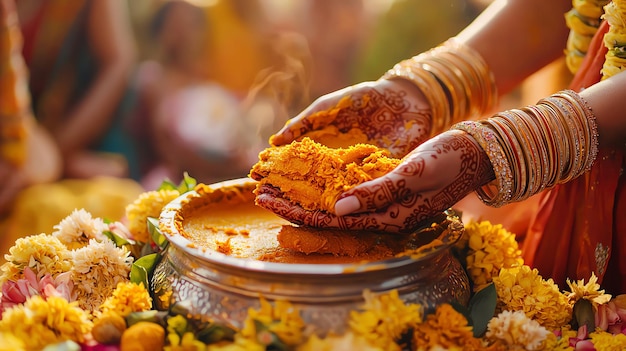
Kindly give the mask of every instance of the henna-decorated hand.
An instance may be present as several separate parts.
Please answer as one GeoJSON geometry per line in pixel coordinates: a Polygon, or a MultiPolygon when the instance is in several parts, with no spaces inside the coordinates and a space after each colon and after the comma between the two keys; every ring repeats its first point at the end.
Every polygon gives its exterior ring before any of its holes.
{"type": "Polygon", "coordinates": [[[270,144],[277,146],[287,144],[304,136],[331,147],[344,147],[361,142],[367,142],[389,150],[394,157],[402,157],[426,140],[430,133],[432,116],[428,102],[420,90],[408,81],[397,79],[362,83],[326,95],[318,99],[297,116],[288,121],[282,129],[270,138],[270,144]]]}
{"type": "Polygon", "coordinates": [[[279,192],[267,186],[259,189],[256,200],[257,204],[296,224],[324,228],[335,228],[355,230],[372,230],[403,233],[410,232],[420,225],[423,221],[439,214],[452,206],[466,195],[494,178],[493,171],[488,157],[472,137],[462,131],[449,131],[427,141],[409,154],[398,167],[384,176],[362,184],[344,193],[335,206],[336,215],[323,211],[307,211],[283,198],[279,192]]]}

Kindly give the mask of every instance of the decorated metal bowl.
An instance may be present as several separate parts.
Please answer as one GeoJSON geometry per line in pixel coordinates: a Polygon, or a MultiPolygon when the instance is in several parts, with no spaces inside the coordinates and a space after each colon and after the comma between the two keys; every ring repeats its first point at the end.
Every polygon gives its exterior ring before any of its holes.
{"type": "Polygon", "coordinates": [[[261,298],[271,301],[286,300],[298,309],[311,331],[321,335],[331,332],[343,333],[351,310],[358,310],[364,303],[364,291],[386,293],[396,289],[402,300],[408,303],[419,303],[428,311],[440,303],[455,301],[466,305],[470,295],[469,282],[464,270],[452,253],[452,248],[463,233],[463,226],[459,218],[450,212],[443,213],[409,235],[369,233],[380,238],[347,256],[336,252],[297,252],[283,247],[277,238],[283,229],[293,225],[270,212],[254,205],[256,181],[245,178],[195,188],[166,205],[159,219],[159,228],[169,242],[161,260],[155,268],[151,282],[157,308],[164,309],[183,303],[192,317],[223,323],[237,328],[241,327],[249,308],[259,308],[261,298]]]}

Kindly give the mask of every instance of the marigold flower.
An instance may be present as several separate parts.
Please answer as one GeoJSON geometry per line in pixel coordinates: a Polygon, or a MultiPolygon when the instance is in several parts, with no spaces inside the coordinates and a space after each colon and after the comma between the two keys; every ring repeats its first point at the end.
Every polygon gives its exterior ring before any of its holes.
{"type": "Polygon", "coordinates": [[[598,306],[606,303],[610,301],[612,296],[609,294],[605,294],[605,290],[600,290],[600,286],[597,282],[597,278],[593,272],[587,284],[584,283],[584,279],[574,282],[567,279],[567,284],[569,285],[571,292],[567,295],[572,305],[582,298],[590,301],[594,307],[594,310],[597,310],[598,306]]]}
{"type": "Polygon", "coordinates": [[[489,339],[503,342],[506,346],[508,350],[540,350],[544,341],[550,332],[535,321],[528,318],[523,311],[503,311],[489,321],[486,336],[489,339]]]}
{"type": "Polygon", "coordinates": [[[222,342],[215,344],[209,344],[206,351],[266,351],[266,346],[244,337],[240,334],[235,334],[233,342],[222,342]]]}
{"type": "Polygon", "coordinates": [[[493,278],[498,298],[497,310],[523,311],[529,318],[534,320],[549,330],[557,329],[571,320],[572,314],[572,307],[566,295],[560,292],[558,286],[554,283],[552,279],[545,280],[541,277],[536,269],[532,269],[528,266],[524,266],[511,268],[503,268],[498,276],[493,278]]]}
{"type": "Polygon", "coordinates": [[[494,225],[487,221],[473,222],[466,225],[465,230],[468,240],[469,249],[467,255],[467,270],[471,280],[474,284],[474,291],[479,291],[487,285],[492,282],[493,277],[498,275],[501,268],[509,268],[523,265],[523,261],[519,247],[514,234],[508,231],[501,225],[494,225]]]}
{"type": "Polygon", "coordinates": [[[79,308],[75,302],[69,302],[63,298],[53,296],[46,300],[37,295],[30,298],[22,305],[18,305],[5,311],[0,322],[0,333],[11,333],[24,342],[25,348],[31,350],[39,350],[47,345],[69,340],[80,343],[85,340],[85,336],[90,330],[92,325],[87,312],[79,308]]]}
{"type": "Polygon", "coordinates": [[[574,351],[574,348],[569,345],[570,338],[575,338],[577,335],[577,331],[571,330],[568,325],[563,327],[548,334],[545,339],[543,345],[543,350],[558,351],[574,351]]]}
{"type": "Polygon", "coordinates": [[[133,312],[139,312],[149,310],[152,308],[152,300],[149,292],[142,283],[137,284],[129,281],[127,282],[119,282],[109,297],[104,301],[100,307],[101,314],[106,314],[112,312],[124,317],[133,312]]]}
{"type": "Polygon", "coordinates": [[[365,304],[361,311],[351,311],[349,323],[350,329],[358,336],[364,337],[371,345],[387,350],[401,350],[397,342],[405,332],[419,324],[422,320],[423,311],[421,306],[417,304],[406,304],[400,298],[397,290],[393,290],[385,294],[376,295],[368,291],[364,291],[365,304]]]}
{"type": "Polygon", "coordinates": [[[458,348],[464,350],[486,350],[496,348],[489,348],[478,339],[473,336],[473,329],[463,315],[459,313],[449,304],[444,303],[438,306],[433,314],[428,315],[425,321],[416,326],[413,333],[413,345],[420,350],[429,350],[436,347],[440,347],[444,349],[451,349],[458,348]]]}
{"type": "Polygon", "coordinates": [[[0,279],[0,284],[10,280],[16,281],[21,278],[25,267],[30,267],[38,277],[42,277],[46,274],[50,274],[53,277],[61,273],[69,271],[72,266],[71,255],[71,251],[55,237],[44,233],[30,236],[17,239],[15,243],[9,250],[9,254],[5,255],[6,262],[0,268],[2,272],[0,279]]]}
{"type": "Polygon", "coordinates": [[[170,344],[164,347],[164,351],[177,351],[200,350],[205,350],[207,346],[202,342],[196,339],[193,332],[185,332],[182,337],[175,333],[169,333],[167,337],[168,343],[170,344]]]}
{"type": "Polygon", "coordinates": [[[133,258],[129,256],[129,252],[125,247],[118,248],[111,240],[105,240],[101,242],[91,239],[88,245],[72,252],[74,266],[72,270],[72,275],[79,304],[82,308],[91,311],[96,311],[106,298],[110,296],[118,283],[128,281],[133,258]]]}
{"type": "Polygon", "coordinates": [[[149,234],[147,226],[147,221],[148,217],[159,217],[161,211],[165,205],[173,200],[181,194],[176,190],[160,190],[158,191],[151,191],[141,194],[138,199],[126,207],[126,216],[128,220],[128,229],[133,236],[133,239],[140,242],[148,242],[149,238],[149,234]]]}
{"type": "Polygon", "coordinates": [[[295,351],[323,351],[346,350],[373,351],[387,351],[385,349],[371,345],[369,343],[363,336],[359,336],[350,331],[349,331],[340,336],[334,335],[329,335],[322,339],[314,335],[310,336],[305,343],[297,347],[295,351]]]}
{"type": "Polygon", "coordinates": [[[108,225],[100,218],[93,218],[91,214],[82,208],[78,210],[75,210],[58,224],[54,226],[55,231],[51,234],[56,237],[70,249],[75,249],[86,246],[90,239],[102,240],[107,239],[103,232],[108,230],[108,225]]]}
{"type": "Polygon", "coordinates": [[[303,341],[303,330],[305,325],[298,310],[291,305],[288,301],[279,300],[275,301],[273,307],[266,299],[262,298],[260,300],[261,305],[258,310],[251,308],[248,311],[241,333],[245,338],[252,340],[256,340],[258,332],[254,322],[257,321],[264,325],[271,332],[275,333],[278,338],[284,343],[289,346],[298,345],[303,341]]]}
{"type": "Polygon", "coordinates": [[[622,334],[617,334],[615,335],[607,332],[601,331],[595,331],[589,335],[594,346],[595,350],[626,350],[626,335],[622,334]]]}
{"type": "Polygon", "coordinates": [[[26,351],[24,342],[13,334],[5,332],[0,332],[0,351],[26,351]]]}

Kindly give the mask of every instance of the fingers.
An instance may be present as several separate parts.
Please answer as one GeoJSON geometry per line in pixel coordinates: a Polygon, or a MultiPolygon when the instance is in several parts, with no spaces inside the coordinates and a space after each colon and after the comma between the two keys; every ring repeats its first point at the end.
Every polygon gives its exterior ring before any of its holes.
{"type": "Polygon", "coordinates": [[[309,117],[319,112],[331,109],[347,93],[350,88],[346,88],[319,98],[295,117],[290,119],[278,132],[270,137],[269,143],[274,146],[278,146],[287,144],[297,139],[308,132],[313,130],[322,128],[329,124],[333,121],[329,119],[318,119],[314,121],[310,120],[309,117]]]}
{"type": "Polygon", "coordinates": [[[421,196],[425,198],[422,210],[430,213],[450,207],[463,196],[489,181],[493,174],[487,157],[478,144],[466,134],[455,131],[450,131],[433,138],[421,145],[407,156],[393,171],[379,178],[362,184],[344,193],[335,205],[335,213],[340,216],[354,213],[371,212],[379,211],[394,203],[399,203],[403,204],[416,196],[421,196]]]}
{"type": "Polygon", "coordinates": [[[378,209],[382,209],[395,202],[411,194],[411,190],[407,188],[406,179],[392,174],[384,176],[362,184],[346,192],[344,196],[335,203],[335,212],[338,216],[342,216],[353,213],[358,213],[366,211],[374,211],[378,209]]]}

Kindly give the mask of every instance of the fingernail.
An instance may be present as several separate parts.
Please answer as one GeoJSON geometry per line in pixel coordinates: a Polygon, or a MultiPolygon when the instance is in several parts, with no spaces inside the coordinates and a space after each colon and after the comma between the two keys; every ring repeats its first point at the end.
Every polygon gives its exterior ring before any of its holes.
{"type": "Polygon", "coordinates": [[[341,216],[349,214],[355,212],[361,208],[361,204],[356,196],[348,196],[337,201],[335,205],[335,211],[336,215],[341,216]]]}

